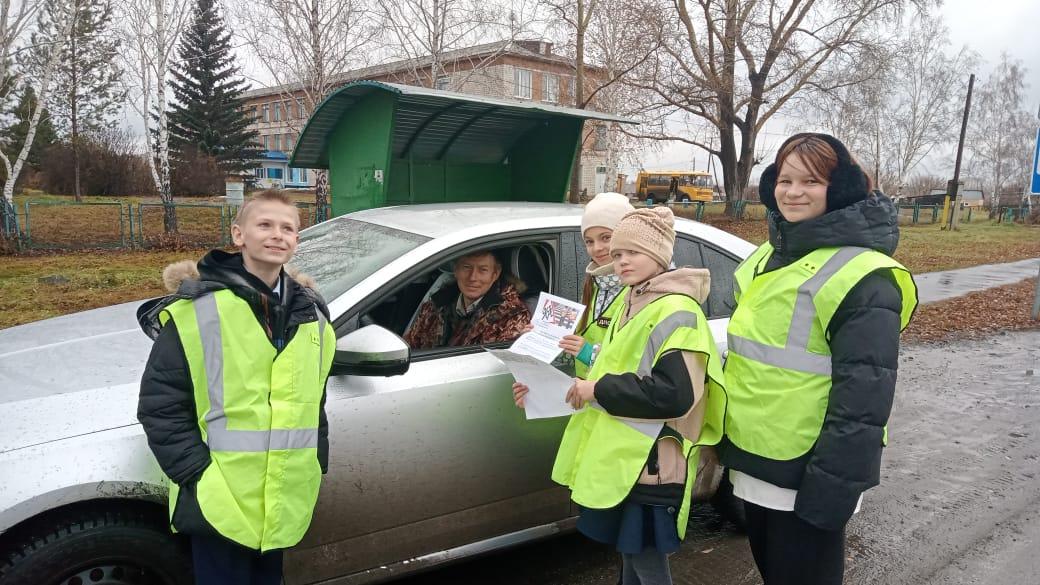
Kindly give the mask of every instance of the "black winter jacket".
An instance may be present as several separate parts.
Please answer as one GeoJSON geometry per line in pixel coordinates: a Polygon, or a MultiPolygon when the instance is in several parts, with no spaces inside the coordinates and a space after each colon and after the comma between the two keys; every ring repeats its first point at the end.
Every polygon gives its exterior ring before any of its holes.
{"type": "MultiPolygon", "coordinates": [[[[862,492],[879,483],[883,428],[887,424],[895,392],[900,330],[901,293],[890,271],[878,271],[867,276],[849,292],[830,322],[828,332],[832,357],[832,385],[823,427],[815,445],[806,455],[790,461],[769,460],[744,451],[725,438],[719,446],[720,459],[724,465],[785,488],[798,490],[794,511],[802,519],[824,530],[839,530],[848,522],[862,492]]],[[[788,265],[816,249],[831,246],[861,246],[892,255],[898,243],[897,209],[886,196],[877,191],[865,200],[805,222],[788,223],[775,213],[770,215],[770,241],[776,250],[766,265],[766,272],[788,265]]]]}
{"type": "MultiPolygon", "coordinates": [[[[175,300],[196,298],[206,293],[227,289],[248,302],[275,347],[280,351],[294,335],[300,324],[317,321],[316,306],[328,317],[328,311],[319,294],[311,288],[302,285],[283,271],[280,297],[276,298],[270,287],[244,269],[241,255],[214,250],[197,263],[197,268],[187,261],[171,265],[163,272],[167,287],[176,291],[171,295],[146,302],[138,309],[138,318],[143,331],[155,340],[142,379],[137,413],[152,451],[164,473],[181,488],[173,521],[177,531],[189,534],[212,534],[216,533],[202,517],[195,495],[195,485],[211,460],[208,446],[202,439],[188,364],[174,322],[159,326],[159,313],[175,300]]],[[[328,469],[328,427],[323,393],[320,410],[317,456],[323,473],[328,469]]]]}

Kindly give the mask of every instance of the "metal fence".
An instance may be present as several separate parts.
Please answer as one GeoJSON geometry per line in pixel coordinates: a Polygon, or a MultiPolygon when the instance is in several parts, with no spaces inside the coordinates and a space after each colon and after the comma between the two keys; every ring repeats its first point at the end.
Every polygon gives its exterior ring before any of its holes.
{"type": "MultiPolygon", "coordinates": [[[[163,219],[166,206],[161,203],[86,202],[79,203],[29,200],[5,217],[6,233],[19,233],[16,244],[21,249],[51,250],[148,248],[175,245],[198,247],[231,247],[231,225],[238,211],[238,206],[215,203],[175,203],[170,205],[176,214],[178,229],[175,234],[166,234],[163,219]]],[[[722,202],[687,202],[666,202],[679,215],[700,221],[709,216],[722,216],[727,205],[722,202]]],[[[899,209],[900,224],[939,223],[942,205],[901,205],[899,209]]],[[[737,201],[731,205],[731,217],[752,220],[764,220],[767,212],[764,206],[757,202],[737,201]]],[[[992,217],[997,223],[1022,221],[1029,216],[1029,207],[1000,207],[992,217]]],[[[301,229],[317,224],[318,210],[314,203],[296,203],[300,211],[301,229]]],[[[984,210],[967,207],[960,221],[985,220],[989,217],[984,210]]],[[[330,215],[329,206],[325,206],[325,217],[330,215]]],[[[656,205],[648,199],[646,206],[656,205]]]]}
{"type": "Polygon", "coordinates": [[[942,205],[901,205],[898,208],[900,224],[936,223],[939,221],[942,210],[942,205]]]}
{"type": "MultiPolygon", "coordinates": [[[[665,205],[676,211],[683,211],[682,216],[701,222],[707,216],[721,216],[725,214],[726,202],[718,202],[687,201],[681,202],[670,201],[666,203],[655,204],[650,198],[645,201],[645,206],[649,207],[665,205]]],[[[767,210],[764,205],[755,202],[743,201],[735,201],[732,205],[731,217],[741,219],[762,220],[766,218],[767,210]]]]}
{"type": "Polygon", "coordinates": [[[1014,207],[1010,206],[1006,207],[999,207],[995,216],[996,223],[1009,223],[1017,221],[1023,221],[1030,216],[1032,212],[1031,208],[1025,205],[1014,207]]]}
{"type": "MultiPolygon", "coordinates": [[[[9,233],[18,233],[16,244],[20,249],[37,250],[116,249],[148,248],[175,245],[198,247],[226,247],[231,245],[231,227],[238,210],[238,206],[215,203],[175,203],[168,206],[173,209],[177,220],[177,231],[167,235],[164,225],[165,203],[78,202],[25,201],[7,221],[14,224],[9,233]]],[[[317,206],[312,203],[296,203],[300,211],[301,229],[316,224],[317,206]]],[[[330,213],[326,205],[326,217],[330,213]]]]}

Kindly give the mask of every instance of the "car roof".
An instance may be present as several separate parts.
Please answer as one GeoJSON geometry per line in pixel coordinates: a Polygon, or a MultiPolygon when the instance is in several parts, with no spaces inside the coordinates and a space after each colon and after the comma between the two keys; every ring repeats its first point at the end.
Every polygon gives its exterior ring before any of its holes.
{"type": "Polygon", "coordinates": [[[475,227],[490,228],[496,224],[520,220],[545,219],[558,221],[565,217],[573,218],[573,224],[579,226],[584,207],[580,205],[549,203],[517,202],[481,202],[477,203],[454,203],[407,205],[369,209],[347,214],[340,218],[359,220],[409,232],[432,238],[437,238],[475,227]]]}

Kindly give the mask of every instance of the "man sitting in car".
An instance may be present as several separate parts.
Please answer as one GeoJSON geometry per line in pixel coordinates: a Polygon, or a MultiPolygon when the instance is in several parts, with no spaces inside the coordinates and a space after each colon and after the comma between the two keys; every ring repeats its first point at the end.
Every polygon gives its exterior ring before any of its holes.
{"type": "Polygon", "coordinates": [[[518,336],[530,320],[530,313],[520,294],[526,287],[519,281],[503,271],[501,262],[493,252],[485,250],[469,254],[456,260],[453,269],[455,281],[438,290],[421,306],[416,320],[404,335],[405,341],[414,349],[424,349],[436,347],[478,345],[511,340],[518,336]]]}

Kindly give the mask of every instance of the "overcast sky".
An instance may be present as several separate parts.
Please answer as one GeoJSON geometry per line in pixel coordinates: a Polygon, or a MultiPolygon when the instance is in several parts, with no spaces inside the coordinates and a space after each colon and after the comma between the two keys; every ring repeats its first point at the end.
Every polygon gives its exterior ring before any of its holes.
{"type": "MultiPolygon", "coordinates": [[[[950,30],[954,48],[966,44],[981,56],[983,64],[975,73],[983,80],[1004,51],[1021,62],[1028,68],[1028,83],[1029,107],[1033,112],[1040,104],[1040,0],[946,0],[939,10],[950,30]]],[[[645,152],[640,158],[643,167],[649,169],[688,169],[695,165],[698,170],[706,169],[708,158],[704,151],[682,143],[660,142],[657,149],[645,152]]],[[[762,155],[769,158],[785,137],[802,129],[796,119],[775,117],[766,127],[758,142],[762,155]]],[[[913,172],[940,175],[952,175],[952,157],[947,152],[927,159],[913,172]]],[[[137,116],[128,111],[125,120],[137,134],[143,134],[143,125],[137,116]]],[[[638,167],[629,166],[621,169],[632,177],[638,167]]],[[[759,165],[753,172],[754,179],[765,165],[759,165]]],[[[258,71],[247,66],[247,72],[259,75],[258,71]]],[[[241,61],[247,61],[245,55],[241,55],[241,61]]]]}
{"type": "MultiPolygon", "coordinates": [[[[939,10],[950,30],[953,46],[957,47],[966,44],[980,55],[985,62],[975,74],[984,79],[992,66],[999,61],[1002,50],[1023,63],[1028,68],[1027,87],[1031,112],[1040,106],[1040,0],[990,0],[984,3],[977,0],[946,0],[939,10]]],[[[688,168],[695,157],[698,170],[705,169],[707,158],[702,150],[679,143],[670,143],[658,152],[646,152],[643,158],[645,169],[688,168]]],[[[797,122],[789,119],[778,119],[766,126],[767,135],[758,142],[766,148],[765,155],[771,155],[785,136],[797,131],[797,122]]],[[[925,160],[914,172],[921,173],[952,176],[952,164],[946,154],[925,160]]],[[[765,165],[759,165],[752,174],[757,175],[765,165]]]]}

